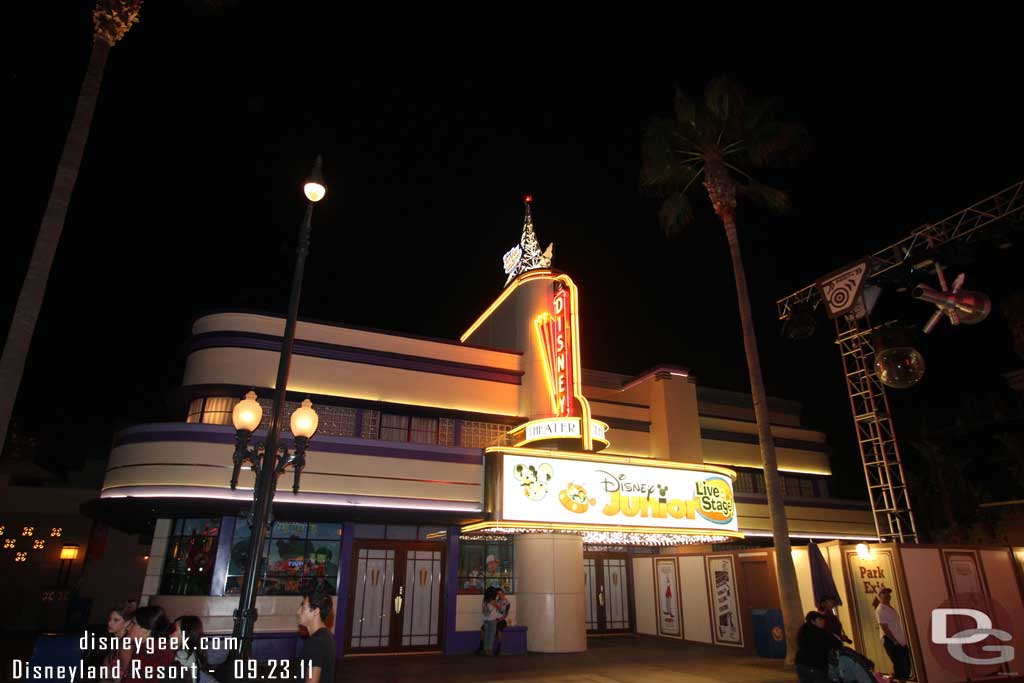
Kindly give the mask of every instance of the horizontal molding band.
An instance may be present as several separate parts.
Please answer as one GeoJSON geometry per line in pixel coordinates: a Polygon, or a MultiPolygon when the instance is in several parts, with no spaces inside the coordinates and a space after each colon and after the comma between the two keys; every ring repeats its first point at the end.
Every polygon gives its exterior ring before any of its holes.
{"type": "MultiPolygon", "coordinates": [[[[481,380],[513,384],[521,384],[523,372],[519,371],[382,351],[303,340],[295,340],[292,354],[310,357],[388,367],[481,380]]],[[[191,338],[188,352],[214,348],[243,348],[280,353],[283,338],[277,336],[251,332],[211,332],[196,335],[191,338]]]]}
{"type": "MultiPolygon", "coordinates": [[[[702,439],[737,443],[759,444],[759,438],[757,434],[751,434],[706,428],[702,427],[700,431],[702,439]]],[[[809,441],[779,437],[773,437],[774,444],[779,447],[791,449],[818,452],[828,454],[832,451],[826,444],[809,441]]]]}
{"type": "MultiPolygon", "coordinates": [[[[458,447],[434,446],[408,443],[328,436],[318,437],[314,435],[307,450],[315,452],[378,457],[402,458],[473,465],[483,465],[482,450],[458,447]]],[[[156,423],[137,426],[123,430],[116,435],[112,449],[125,445],[158,442],[189,442],[219,444],[234,446],[236,439],[234,428],[226,426],[185,423],[156,423]]],[[[252,440],[257,441],[266,438],[266,430],[260,430],[254,433],[252,440]]],[[[281,444],[294,449],[293,439],[281,437],[281,444]]]]}
{"type": "Polygon", "coordinates": [[[610,429],[618,429],[627,431],[650,432],[650,422],[594,414],[593,418],[607,423],[610,429]]]}
{"type": "MultiPolygon", "coordinates": [[[[391,508],[414,510],[431,510],[473,512],[482,512],[481,501],[461,499],[445,500],[340,494],[306,493],[293,494],[289,491],[282,490],[276,492],[274,505],[285,504],[391,508]]],[[[251,488],[232,489],[209,486],[135,485],[118,485],[104,488],[99,496],[103,500],[125,498],[193,498],[197,499],[235,501],[252,504],[253,492],[251,488]]]]}
{"type": "MultiPolygon", "coordinates": [[[[302,475],[309,475],[397,481],[444,485],[469,486],[479,487],[483,485],[479,482],[470,482],[401,477],[393,477],[377,475],[337,473],[310,470],[303,468],[302,475]]],[[[225,465],[188,463],[182,462],[150,462],[148,463],[136,463],[112,466],[105,469],[108,473],[114,470],[142,467],[149,467],[166,466],[192,468],[203,467],[230,470],[233,466],[225,465]]]]}

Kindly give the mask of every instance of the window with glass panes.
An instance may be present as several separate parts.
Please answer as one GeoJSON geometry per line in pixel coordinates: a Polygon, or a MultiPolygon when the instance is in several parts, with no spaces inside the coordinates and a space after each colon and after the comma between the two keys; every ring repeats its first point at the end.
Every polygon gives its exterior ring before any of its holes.
{"type": "Polygon", "coordinates": [[[514,566],[513,541],[504,539],[463,541],[459,545],[458,593],[463,594],[483,593],[487,587],[496,586],[511,594],[515,591],[516,581],[514,566]]]}
{"type": "MultiPolygon", "coordinates": [[[[340,557],[342,529],[341,523],[306,522],[275,522],[264,548],[264,572],[256,592],[261,595],[299,595],[315,588],[321,588],[329,595],[335,595],[340,557]]],[[[243,580],[251,534],[251,530],[244,518],[238,518],[236,522],[225,593],[229,595],[239,594],[243,580]]]]}
{"type": "Polygon", "coordinates": [[[217,544],[220,528],[220,518],[191,518],[175,520],[168,543],[168,548],[161,582],[160,595],[209,595],[212,574],[216,558],[217,544]]]}
{"type": "Polygon", "coordinates": [[[197,423],[221,425],[227,425],[232,423],[232,411],[239,399],[231,397],[208,397],[191,400],[186,421],[188,423],[197,423]]]}

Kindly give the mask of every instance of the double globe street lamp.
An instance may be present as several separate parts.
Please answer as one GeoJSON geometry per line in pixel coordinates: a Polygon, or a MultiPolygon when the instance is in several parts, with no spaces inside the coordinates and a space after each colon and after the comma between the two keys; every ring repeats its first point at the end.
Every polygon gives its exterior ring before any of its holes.
{"type": "Polygon", "coordinates": [[[233,408],[232,419],[238,436],[233,457],[232,489],[236,488],[241,467],[247,463],[255,474],[253,509],[250,517],[251,534],[239,606],[235,612],[233,634],[240,647],[238,655],[242,660],[251,658],[254,626],[258,616],[255,605],[258,580],[261,575],[264,547],[271,522],[273,502],[279,476],[289,467],[294,468],[293,494],[297,494],[307,446],[318,425],[318,417],[307,398],[292,414],[290,424],[295,443],[295,451],[290,453],[280,442],[286,395],[305,261],[308,253],[313,206],[327,194],[322,177],[322,159],[318,155],[312,173],[302,189],[308,201],[300,230],[287,319],[280,354],[272,411],[264,442],[250,448],[249,442],[262,420],[263,411],[252,390],[233,408]]]}

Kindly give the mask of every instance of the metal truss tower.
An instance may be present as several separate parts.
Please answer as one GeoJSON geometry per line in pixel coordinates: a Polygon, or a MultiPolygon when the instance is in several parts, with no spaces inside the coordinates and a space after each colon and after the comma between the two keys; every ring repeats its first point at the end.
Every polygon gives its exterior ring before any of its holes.
{"type": "MultiPolygon", "coordinates": [[[[898,444],[884,386],[874,371],[875,353],[869,336],[873,329],[868,315],[860,318],[853,314],[843,314],[835,318],[837,346],[840,352],[859,449],[862,460],[877,533],[881,540],[917,543],[918,537],[898,444]]],[[[925,267],[931,260],[935,249],[949,243],[970,240],[983,228],[1007,217],[1024,217],[1024,180],[939,222],[922,226],[911,232],[909,236],[875,253],[869,261],[866,283],[870,284],[885,273],[902,266],[925,267]]],[[[813,284],[777,301],[779,320],[789,320],[796,305],[817,309],[823,302],[821,291],[813,284]]]]}

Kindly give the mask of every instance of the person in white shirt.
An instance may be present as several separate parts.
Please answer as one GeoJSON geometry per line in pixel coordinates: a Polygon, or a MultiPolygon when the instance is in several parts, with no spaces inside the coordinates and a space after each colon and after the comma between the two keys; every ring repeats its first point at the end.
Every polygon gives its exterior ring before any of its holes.
{"type": "Polygon", "coordinates": [[[893,665],[893,683],[901,683],[910,677],[911,661],[906,635],[903,629],[899,615],[895,609],[890,605],[891,601],[892,589],[884,586],[879,592],[878,596],[880,604],[876,608],[876,616],[880,629],[884,647],[893,665]]]}

